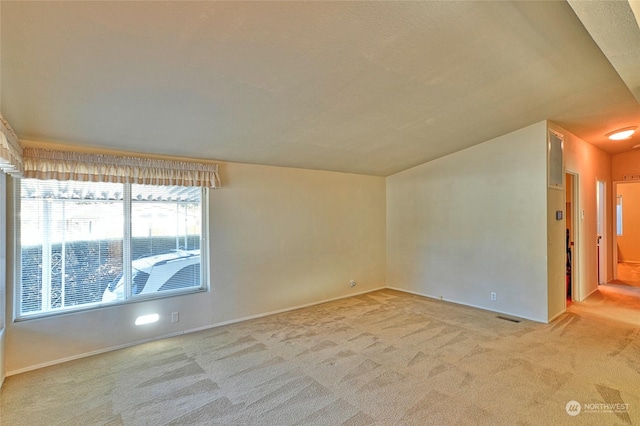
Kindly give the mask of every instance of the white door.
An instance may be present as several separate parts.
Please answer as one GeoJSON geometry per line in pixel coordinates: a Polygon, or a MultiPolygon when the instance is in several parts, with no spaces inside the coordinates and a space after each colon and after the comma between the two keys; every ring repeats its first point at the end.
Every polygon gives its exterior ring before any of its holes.
{"type": "Polygon", "coordinates": [[[602,284],[606,283],[606,237],[605,214],[605,199],[606,195],[605,190],[606,189],[604,181],[597,181],[597,190],[596,194],[597,204],[597,239],[596,243],[597,245],[598,279],[598,284],[602,284]]]}

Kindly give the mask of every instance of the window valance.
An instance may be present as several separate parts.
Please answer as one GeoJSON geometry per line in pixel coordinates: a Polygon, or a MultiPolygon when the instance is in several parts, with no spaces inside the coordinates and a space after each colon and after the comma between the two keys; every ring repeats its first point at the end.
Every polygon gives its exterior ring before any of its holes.
{"type": "Polygon", "coordinates": [[[17,137],[9,124],[1,114],[0,117],[0,171],[14,175],[20,174],[23,170],[22,149],[17,137]]]}
{"type": "Polygon", "coordinates": [[[28,178],[123,183],[155,185],[192,186],[216,188],[220,186],[217,164],[150,159],[147,158],[51,150],[29,147],[23,149],[24,177],[28,178]]]}

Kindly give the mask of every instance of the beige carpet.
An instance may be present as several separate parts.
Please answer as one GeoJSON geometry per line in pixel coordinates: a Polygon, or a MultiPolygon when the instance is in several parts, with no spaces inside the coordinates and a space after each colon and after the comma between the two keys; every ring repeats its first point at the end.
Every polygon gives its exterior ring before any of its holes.
{"type": "Polygon", "coordinates": [[[500,319],[493,313],[384,289],[378,292],[99,355],[7,378],[0,396],[0,422],[4,425],[354,425],[501,424],[560,425],[564,424],[611,425],[640,424],[640,332],[637,324],[597,316],[588,304],[574,303],[568,313],[550,325],[524,321],[516,323],[500,319]]]}

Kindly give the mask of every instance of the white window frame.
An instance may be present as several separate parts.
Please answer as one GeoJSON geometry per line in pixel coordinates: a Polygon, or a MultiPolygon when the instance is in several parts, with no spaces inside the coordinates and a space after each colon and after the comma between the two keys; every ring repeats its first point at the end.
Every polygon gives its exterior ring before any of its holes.
{"type": "Polygon", "coordinates": [[[123,272],[125,279],[125,300],[106,303],[98,302],[25,314],[21,313],[22,307],[22,250],[20,233],[21,223],[21,178],[14,178],[13,182],[15,230],[14,259],[16,264],[14,276],[14,310],[13,315],[14,321],[21,321],[67,314],[74,312],[113,307],[127,304],[186,295],[195,293],[208,292],[210,288],[209,275],[210,268],[209,249],[209,203],[210,189],[206,187],[201,187],[200,207],[201,211],[200,258],[200,277],[201,285],[197,287],[189,287],[135,295],[131,295],[131,265],[132,261],[130,252],[131,230],[131,184],[123,184],[125,198],[123,202],[125,218],[123,240],[123,272]],[[125,243],[128,238],[130,243],[125,243]]]}

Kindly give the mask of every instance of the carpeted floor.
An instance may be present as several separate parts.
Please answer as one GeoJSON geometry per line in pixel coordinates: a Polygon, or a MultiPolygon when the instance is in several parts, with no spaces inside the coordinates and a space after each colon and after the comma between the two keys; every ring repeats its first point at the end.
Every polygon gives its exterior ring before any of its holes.
{"type": "Polygon", "coordinates": [[[517,323],[497,318],[497,314],[390,290],[386,290],[107,353],[7,378],[0,395],[0,422],[4,425],[333,425],[410,425],[443,424],[558,425],[562,424],[611,425],[640,424],[640,324],[608,318],[593,312],[611,301],[615,288],[610,293],[598,292],[599,301],[572,304],[569,312],[550,325],[522,321],[517,323]]]}

